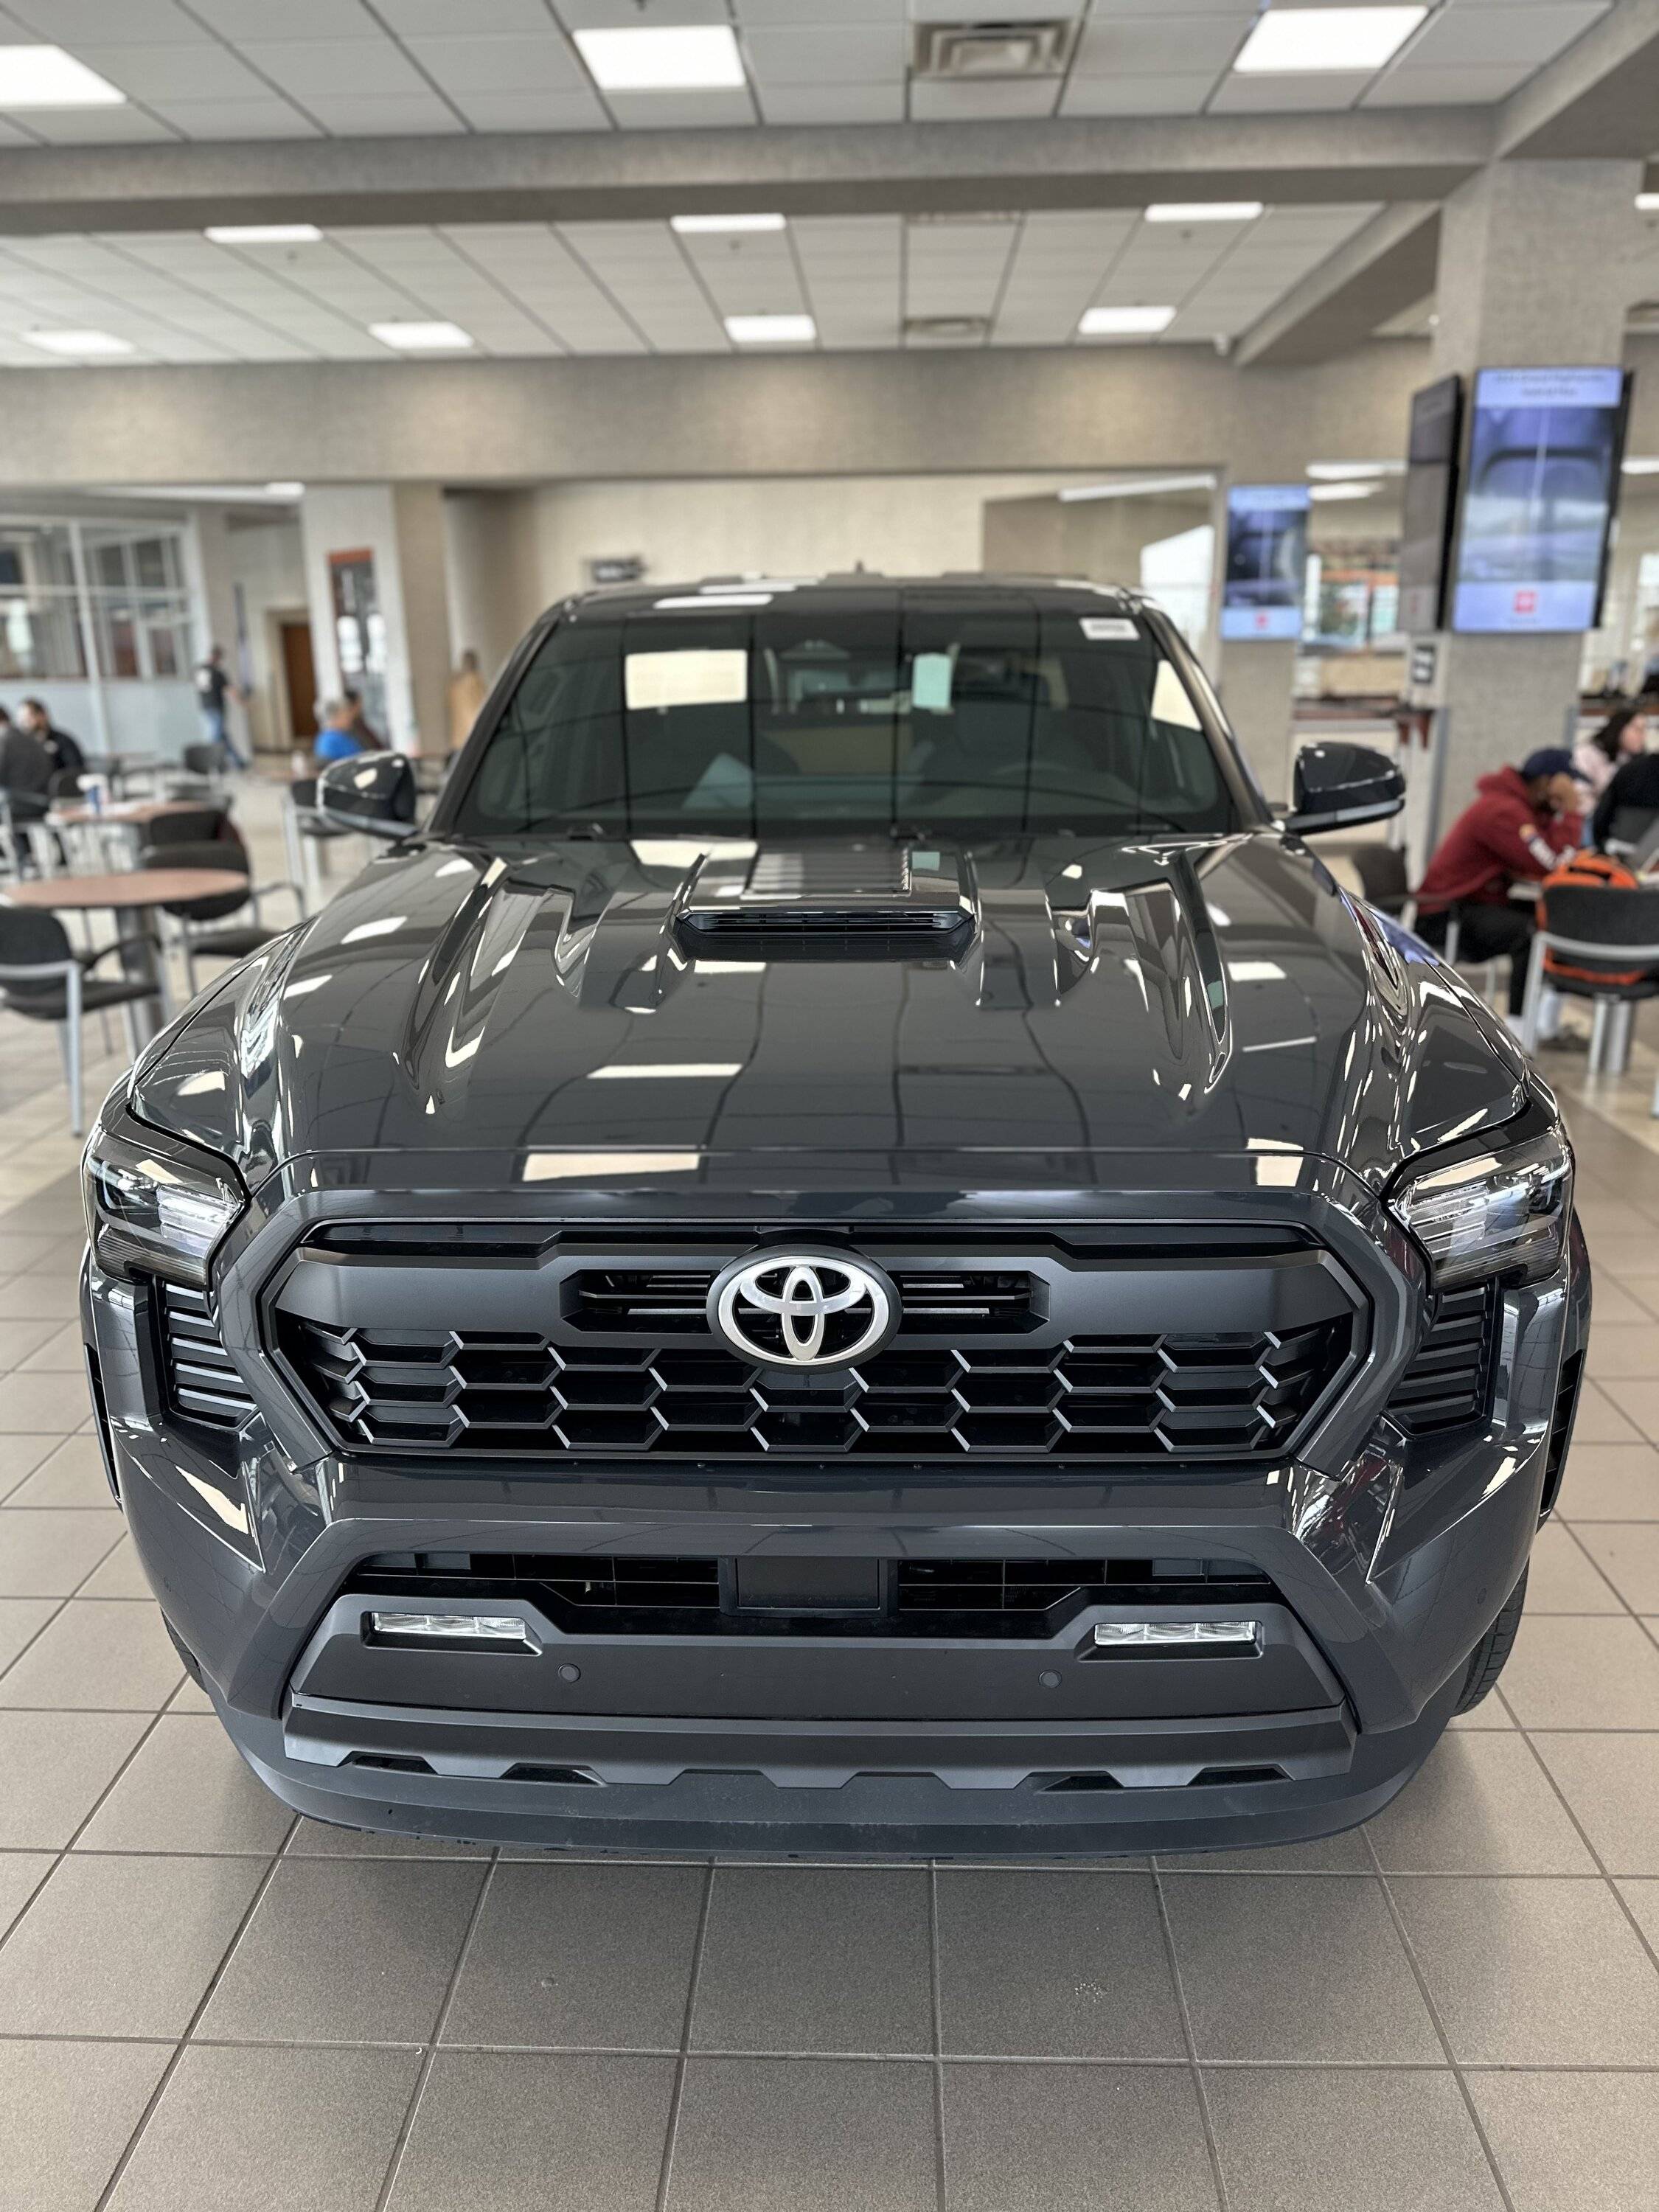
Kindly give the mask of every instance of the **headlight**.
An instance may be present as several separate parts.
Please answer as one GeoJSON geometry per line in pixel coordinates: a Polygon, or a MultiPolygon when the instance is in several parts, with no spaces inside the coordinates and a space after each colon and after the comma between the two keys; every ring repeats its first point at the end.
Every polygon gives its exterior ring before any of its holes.
{"type": "Polygon", "coordinates": [[[211,1254],[246,1206],[246,1198],[228,1164],[181,1140],[149,1130],[123,1112],[108,1125],[102,1118],[94,1125],[82,1158],[82,1194],[89,1240],[97,1265],[109,1272],[125,1275],[136,1267],[150,1269],[175,1279],[205,1286],[211,1254]]]}
{"type": "Polygon", "coordinates": [[[1554,1124],[1509,1146],[1492,1146],[1438,1167],[1429,1165],[1404,1176],[1389,1200],[1393,1212],[1425,1250],[1437,1287],[1503,1273],[1528,1280],[1548,1273],[1561,1260],[1571,1214],[1573,1160],[1561,1127],[1554,1124]]]}

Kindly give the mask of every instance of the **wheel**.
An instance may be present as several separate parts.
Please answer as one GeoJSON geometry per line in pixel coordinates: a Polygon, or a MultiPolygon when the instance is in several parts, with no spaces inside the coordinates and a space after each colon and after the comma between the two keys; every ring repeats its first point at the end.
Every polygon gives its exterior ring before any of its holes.
{"type": "Polygon", "coordinates": [[[167,1632],[188,1674],[198,1687],[204,1686],[203,1672],[199,1661],[179,1636],[164,1613],[162,1617],[167,1632]]]}
{"type": "Polygon", "coordinates": [[[1471,1655],[1455,1713],[1461,1716],[1479,1705],[1495,1686],[1511,1650],[1521,1620],[1526,1594],[1528,1572],[1525,1569],[1506,1602],[1471,1655]]]}

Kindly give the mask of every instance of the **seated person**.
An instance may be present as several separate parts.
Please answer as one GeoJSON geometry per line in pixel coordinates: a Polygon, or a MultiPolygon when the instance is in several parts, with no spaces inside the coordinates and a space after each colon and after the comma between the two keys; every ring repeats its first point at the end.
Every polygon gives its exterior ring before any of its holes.
{"type": "Polygon", "coordinates": [[[1621,702],[1600,727],[1578,742],[1573,751],[1573,766],[1583,775],[1588,788],[1583,799],[1587,809],[1597,802],[1626,759],[1644,755],[1647,746],[1647,729],[1642,703],[1621,702]]]}
{"type": "Polygon", "coordinates": [[[50,758],[53,772],[78,775],[86,770],[85,754],[77,739],[53,724],[45,703],[37,698],[27,696],[19,704],[19,720],[23,728],[40,744],[50,758]]]}
{"type": "Polygon", "coordinates": [[[46,813],[51,781],[57,769],[52,757],[40,739],[20,723],[14,723],[7,710],[0,706],[0,798],[11,803],[18,818],[35,818],[46,813]]]}
{"type": "Polygon", "coordinates": [[[1659,755],[1639,751],[1623,760],[1599,796],[1590,823],[1589,839],[1598,850],[1606,851],[1615,817],[1622,812],[1659,814],[1659,755]]]}
{"type": "Polygon", "coordinates": [[[1579,842],[1577,795],[1582,779],[1565,748],[1539,748],[1521,763],[1479,778],[1475,798],[1448,830],[1430,860],[1417,896],[1417,934],[1437,950],[1444,949],[1450,919],[1459,921],[1459,958],[1478,963],[1507,954],[1511,959],[1509,999],[1510,1026],[1518,1031],[1534,920],[1531,906],[1510,902],[1510,885],[1518,882],[1540,882],[1579,842]]]}
{"type": "Polygon", "coordinates": [[[353,727],[353,709],[348,700],[338,698],[327,701],[321,709],[321,728],[313,745],[313,759],[319,769],[336,762],[353,757],[368,749],[353,727]]]}

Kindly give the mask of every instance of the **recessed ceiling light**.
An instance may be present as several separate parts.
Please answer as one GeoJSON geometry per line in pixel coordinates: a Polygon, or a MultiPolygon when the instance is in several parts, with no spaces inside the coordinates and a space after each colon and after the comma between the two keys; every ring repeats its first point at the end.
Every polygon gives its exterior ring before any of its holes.
{"type": "Polygon", "coordinates": [[[291,500],[301,497],[305,489],[303,483],[293,480],[267,481],[263,489],[266,495],[276,499],[291,500]]]}
{"type": "Polygon", "coordinates": [[[760,343],[811,343],[817,337],[814,317],[806,313],[779,313],[775,314],[736,314],[725,317],[725,329],[733,342],[740,344],[760,343]]]}
{"type": "Polygon", "coordinates": [[[209,226],[203,234],[212,243],[225,245],[262,245],[315,243],[322,241],[325,234],[318,226],[304,222],[209,226]]]}
{"type": "Polygon", "coordinates": [[[125,94],[56,45],[0,46],[0,110],[101,106],[126,104],[125,94]]]}
{"type": "Polygon", "coordinates": [[[1175,318],[1176,311],[1173,306],[1133,306],[1127,307],[1097,307],[1086,309],[1079,324],[1079,334],[1085,336],[1123,336],[1158,334],[1166,329],[1175,318]]]}
{"type": "Polygon", "coordinates": [[[389,347],[404,351],[451,351],[471,349],[475,342],[459,325],[449,321],[394,321],[374,323],[368,326],[371,336],[389,347]]]}
{"type": "Polygon", "coordinates": [[[1316,461],[1307,464],[1306,474],[1316,479],[1344,480],[1367,477],[1379,477],[1405,473],[1405,462],[1392,460],[1373,461],[1316,461]]]}
{"type": "Polygon", "coordinates": [[[681,234],[783,231],[787,218],[781,213],[684,214],[671,217],[671,227],[681,234]]]}
{"type": "Polygon", "coordinates": [[[1623,472],[1633,475],[1659,475],[1659,458],[1642,457],[1626,457],[1622,465],[1623,472]]]}
{"type": "Polygon", "coordinates": [[[1390,60],[1429,13],[1425,4],[1301,9],[1274,7],[1258,16],[1249,36],[1233,64],[1235,71],[1246,74],[1362,71],[1376,70],[1390,60]]]}
{"type": "Polygon", "coordinates": [[[1371,496],[1380,487],[1374,482],[1332,483],[1317,483],[1310,487],[1308,495],[1312,501],[1334,501],[1357,500],[1371,496]]]}
{"type": "Polygon", "coordinates": [[[39,349],[64,356],[88,358],[130,355],[136,349],[131,343],[111,333],[94,329],[55,328],[25,331],[20,334],[25,342],[39,349]]]}
{"type": "Polygon", "coordinates": [[[1644,191],[1638,194],[1635,199],[1635,205],[1638,210],[1646,213],[1659,213],[1659,192],[1644,191]]]}
{"type": "Polygon", "coordinates": [[[1246,222],[1254,220],[1264,213],[1264,204],[1258,201],[1242,201],[1188,204],[1155,204],[1145,209],[1145,219],[1150,222],[1192,224],[1207,222],[1246,222]]]}
{"type": "Polygon", "coordinates": [[[724,24],[577,29],[573,34],[580,56],[601,90],[621,92],[717,89],[741,87],[745,82],[743,63],[732,29],[724,24]]]}

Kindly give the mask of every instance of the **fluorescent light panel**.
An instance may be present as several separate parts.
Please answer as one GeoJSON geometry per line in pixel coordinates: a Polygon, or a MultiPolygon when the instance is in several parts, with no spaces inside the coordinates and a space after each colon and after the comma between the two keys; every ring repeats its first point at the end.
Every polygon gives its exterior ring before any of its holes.
{"type": "Polygon", "coordinates": [[[787,219],[781,213],[684,214],[671,217],[671,227],[680,234],[744,233],[782,231],[787,226],[787,219]]]}
{"type": "Polygon", "coordinates": [[[1145,220],[1150,222],[1191,224],[1224,222],[1243,222],[1255,220],[1264,212],[1264,204],[1258,201],[1155,204],[1145,209],[1145,220]]]}
{"type": "Polygon", "coordinates": [[[811,343],[817,337],[815,319],[809,313],[779,313],[775,314],[734,314],[725,317],[725,330],[734,343],[740,344],[811,343]]]}
{"type": "Polygon", "coordinates": [[[1388,477],[1405,473],[1405,465],[1403,461],[1384,460],[1381,461],[1317,461],[1308,463],[1306,471],[1309,477],[1316,480],[1341,481],[1388,477]]]}
{"type": "Polygon", "coordinates": [[[25,342],[42,350],[66,357],[89,358],[125,356],[137,350],[131,343],[111,333],[95,329],[60,328],[32,331],[21,333],[25,342]]]}
{"type": "Polygon", "coordinates": [[[393,349],[405,351],[462,351],[472,349],[475,342],[466,331],[451,321],[398,321],[374,323],[368,326],[371,336],[393,349]]]}
{"type": "Polygon", "coordinates": [[[1316,483],[1310,488],[1309,496],[1312,501],[1336,501],[1362,499],[1372,495],[1379,487],[1376,481],[1365,482],[1316,483]]]}
{"type": "Polygon", "coordinates": [[[1636,195],[1635,204],[1638,210],[1644,213],[1659,213],[1659,192],[1644,192],[1636,195]]]}
{"type": "Polygon", "coordinates": [[[1176,311],[1173,306],[1133,306],[1127,307],[1095,307],[1085,310],[1078,326],[1080,336],[1115,336],[1154,335],[1165,330],[1174,319],[1176,311]]]}
{"type": "Polygon", "coordinates": [[[269,245],[322,242],[324,233],[318,226],[305,222],[207,226],[203,235],[212,243],[225,245],[269,245]]]}
{"type": "Polygon", "coordinates": [[[1062,489],[1056,496],[1063,503],[1158,495],[1188,489],[1213,489],[1217,478],[1211,473],[1186,473],[1102,483],[1062,489]]]}
{"type": "Polygon", "coordinates": [[[680,25],[577,29],[573,37],[582,58],[602,92],[711,90],[742,87],[746,78],[734,33],[727,25],[680,25]]]}
{"type": "Polygon", "coordinates": [[[588,1079],[729,1079],[741,1073],[743,1063],[611,1063],[588,1071],[588,1079]]]}
{"type": "Polygon", "coordinates": [[[50,45],[0,46],[0,111],[106,106],[127,104],[125,94],[58,46],[50,45]]]}
{"type": "Polygon", "coordinates": [[[1389,61],[1427,16],[1426,5],[1304,8],[1273,7],[1259,16],[1233,67],[1240,74],[1301,74],[1361,71],[1379,69],[1389,61]]]}
{"type": "Polygon", "coordinates": [[[1624,473],[1640,476],[1659,474],[1659,457],[1627,457],[1623,460],[1622,468],[1624,473]]]}

